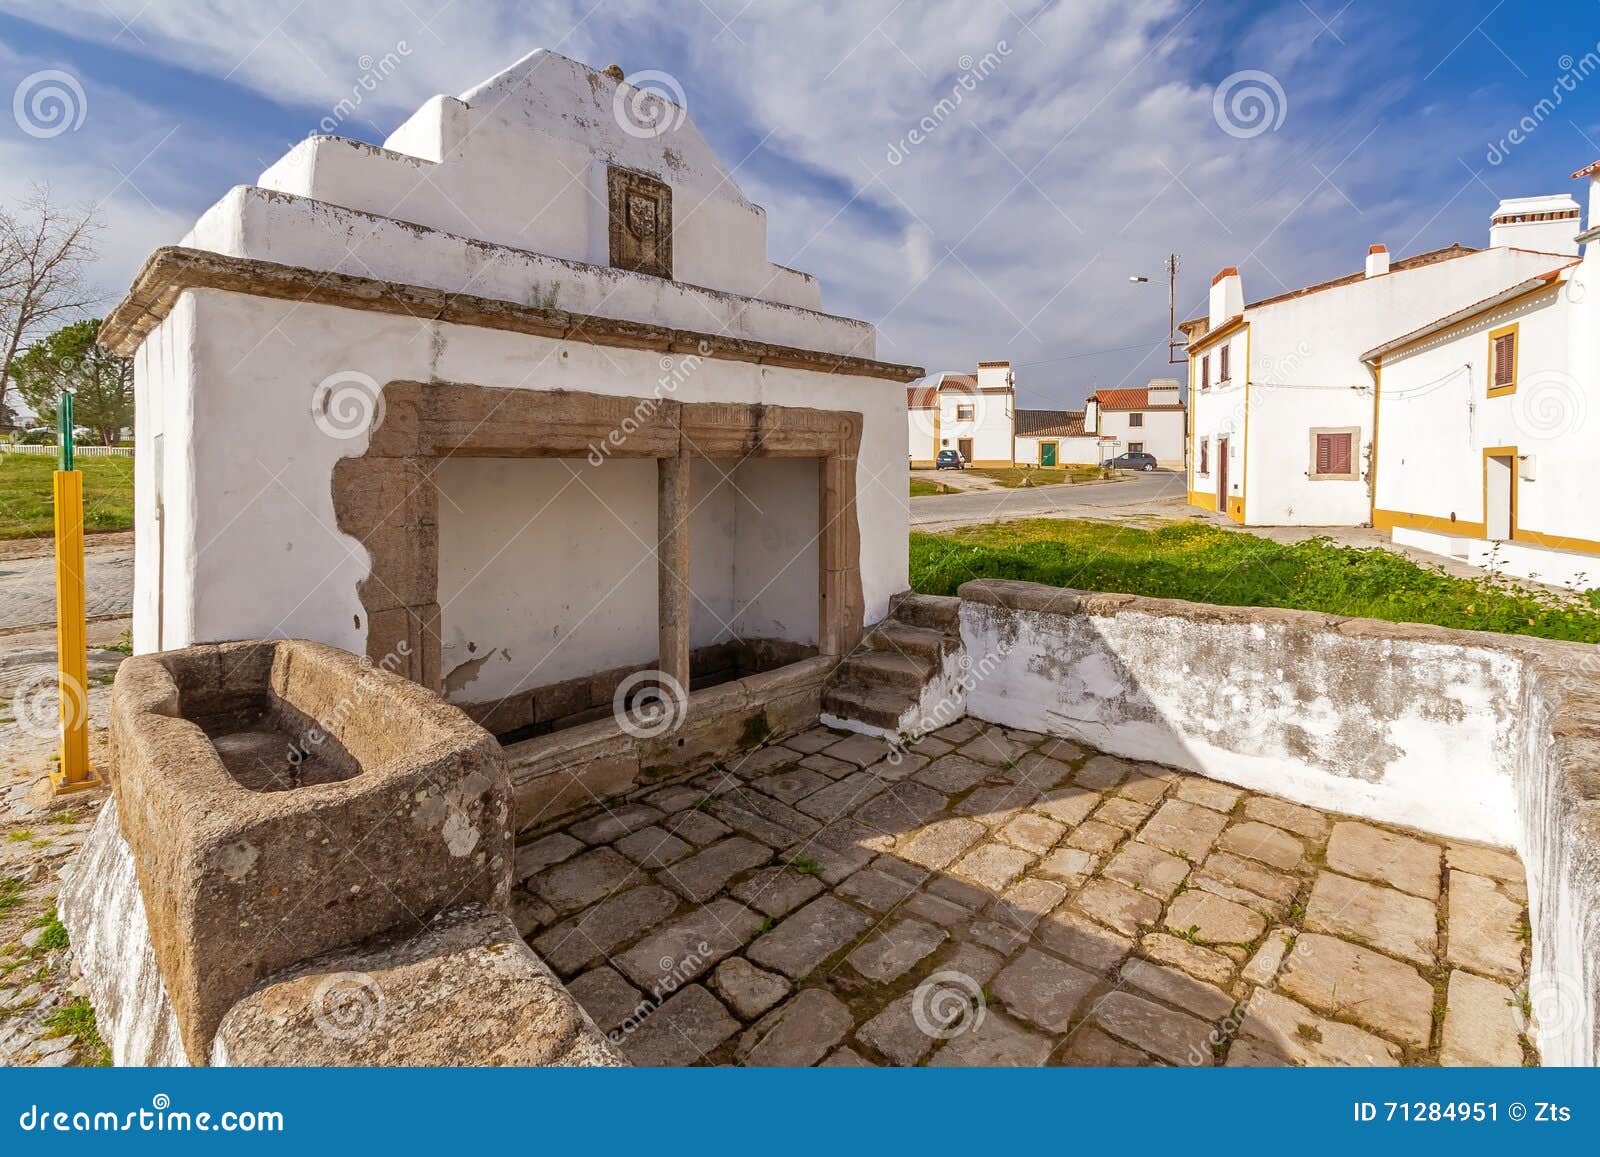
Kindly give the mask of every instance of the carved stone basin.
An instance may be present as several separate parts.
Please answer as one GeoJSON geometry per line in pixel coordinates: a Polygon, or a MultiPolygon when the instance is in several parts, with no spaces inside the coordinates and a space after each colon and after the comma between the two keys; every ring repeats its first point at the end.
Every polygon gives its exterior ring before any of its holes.
{"type": "Polygon", "coordinates": [[[112,702],[113,781],[123,833],[132,849],[155,950],[190,1061],[202,1064],[225,1011],[259,981],[293,965],[382,933],[410,934],[443,910],[473,903],[504,910],[510,877],[509,785],[499,747],[489,734],[430,692],[346,652],[313,642],[277,640],[206,645],[129,659],[118,671],[112,702]]]}

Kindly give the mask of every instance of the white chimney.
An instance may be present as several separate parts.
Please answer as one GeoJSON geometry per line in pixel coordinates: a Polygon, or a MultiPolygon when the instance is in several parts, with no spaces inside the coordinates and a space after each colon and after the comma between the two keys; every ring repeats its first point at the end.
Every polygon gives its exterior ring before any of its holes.
{"type": "Polygon", "coordinates": [[[1215,328],[1232,317],[1242,314],[1244,307],[1241,278],[1236,267],[1225,267],[1214,277],[1210,291],[1208,327],[1215,328]]]}
{"type": "Polygon", "coordinates": [[[1563,194],[1546,196],[1503,199],[1491,219],[1489,247],[1510,247],[1571,256],[1577,256],[1578,248],[1575,238],[1581,227],[1579,205],[1570,195],[1563,194]]]}
{"type": "Polygon", "coordinates": [[[1098,419],[1099,415],[1097,398],[1093,393],[1086,398],[1085,407],[1085,416],[1084,427],[1087,434],[1098,434],[1099,428],[1098,419]]]}
{"type": "Polygon", "coordinates": [[[977,368],[977,382],[979,390],[1008,390],[1013,388],[1014,381],[1009,360],[979,362],[977,368]]]}
{"type": "Polygon", "coordinates": [[[1175,405],[1179,403],[1179,394],[1180,388],[1178,380],[1173,378],[1149,379],[1147,383],[1147,403],[1152,406],[1175,405]]]}
{"type": "Polygon", "coordinates": [[[1384,244],[1375,244],[1370,246],[1366,260],[1365,273],[1366,277],[1378,276],[1389,272],[1390,266],[1389,254],[1384,244]]]}

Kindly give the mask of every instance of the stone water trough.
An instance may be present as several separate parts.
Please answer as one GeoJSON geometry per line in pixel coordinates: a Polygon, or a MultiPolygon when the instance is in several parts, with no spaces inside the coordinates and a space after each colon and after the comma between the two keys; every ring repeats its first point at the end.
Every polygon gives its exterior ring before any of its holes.
{"type": "Polygon", "coordinates": [[[275,640],[206,645],[129,659],[116,675],[111,723],[115,793],[59,903],[118,1063],[382,1063],[446,1053],[433,1030],[445,1009],[457,1032],[476,1034],[476,1053],[508,1063],[540,1063],[595,1038],[590,1051],[603,1060],[608,1051],[591,1024],[518,937],[506,914],[511,855],[510,787],[499,746],[489,734],[429,691],[339,649],[312,642],[275,640]]]}

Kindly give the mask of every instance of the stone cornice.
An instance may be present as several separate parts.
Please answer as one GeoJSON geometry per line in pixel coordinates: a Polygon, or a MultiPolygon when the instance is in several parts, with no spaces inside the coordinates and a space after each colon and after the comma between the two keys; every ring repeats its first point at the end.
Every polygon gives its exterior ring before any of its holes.
{"type": "Polygon", "coordinates": [[[146,336],[166,317],[183,291],[194,289],[214,289],[276,299],[350,308],[606,346],[688,354],[819,372],[909,382],[925,375],[921,368],[850,356],[560,310],[406,284],[237,257],[184,247],[165,247],[155,251],[140,270],[129,293],[103,321],[99,343],[122,356],[131,356],[146,336]]]}

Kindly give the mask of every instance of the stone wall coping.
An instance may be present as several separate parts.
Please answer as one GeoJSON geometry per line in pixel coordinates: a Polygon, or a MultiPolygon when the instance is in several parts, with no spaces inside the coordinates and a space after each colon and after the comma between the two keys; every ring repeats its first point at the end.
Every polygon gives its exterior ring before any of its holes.
{"type": "MultiPolygon", "coordinates": [[[[1600,675],[1600,648],[1589,644],[1422,624],[1340,616],[1322,612],[1286,608],[1198,603],[1186,600],[1078,590],[1018,580],[978,579],[961,584],[957,597],[968,602],[1037,613],[1107,617],[1124,613],[1183,618],[1199,623],[1254,625],[1274,624],[1331,630],[1346,637],[1383,641],[1429,643],[1499,651],[1524,659],[1537,659],[1565,671],[1582,662],[1600,675]]],[[[1600,697],[1600,677],[1592,682],[1596,695],[1600,697]]]]}
{"type": "Polygon", "coordinates": [[[100,344],[123,356],[131,356],[187,290],[212,289],[276,299],[328,305],[608,346],[684,354],[905,383],[925,375],[918,367],[542,307],[414,285],[233,256],[180,246],[158,248],[144,263],[126,297],[107,315],[100,332],[100,344]]]}

